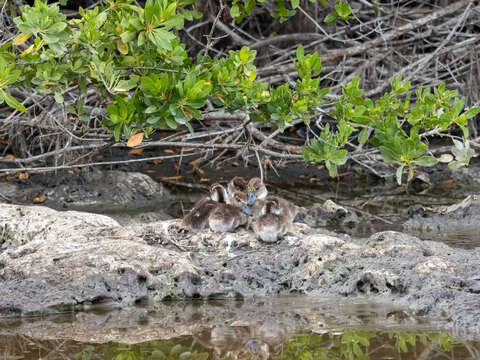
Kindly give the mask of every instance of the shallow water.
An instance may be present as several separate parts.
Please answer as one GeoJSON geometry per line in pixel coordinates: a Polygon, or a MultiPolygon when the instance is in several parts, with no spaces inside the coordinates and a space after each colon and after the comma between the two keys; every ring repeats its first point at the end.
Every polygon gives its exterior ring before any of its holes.
{"type": "Polygon", "coordinates": [[[352,360],[405,359],[480,359],[480,342],[464,340],[450,328],[447,320],[415,316],[407,311],[383,304],[363,302],[349,305],[336,302],[324,302],[303,297],[288,297],[250,301],[176,302],[159,304],[153,307],[138,307],[120,310],[95,308],[88,312],[58,315],[54,317],[14,319],[0,319],[0,359],[213,359],[348,359],[352,360]]]}

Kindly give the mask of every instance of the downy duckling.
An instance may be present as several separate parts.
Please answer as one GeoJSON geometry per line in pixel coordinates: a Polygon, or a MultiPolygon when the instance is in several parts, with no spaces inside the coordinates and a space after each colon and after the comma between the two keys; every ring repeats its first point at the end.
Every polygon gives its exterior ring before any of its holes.
{"type": "Polygon", "coordinates": [[[247,196],[248,200],[247,204],[252,212],[253,217],[257,218],[263,214],[261,214],[264,204],[264,200],[267,196],[268,192],[265,185],[260,178],[256,177],[250,180],[247,185],[247,196]]]}
{"type": "Polygon", "coordinates": [[[209,217],[211,213],[221,202],[226,204],[227,200],[227,195],[225,190],[223,186],[217,183],[213,183],[210,188],[210,196],[200,199],[183,219],[182,222],[182,226],[194,232],[199,232],[203,230],[208,224],[209,217]]]}
{"type": "Polygon", "coordinates": [[[275,199],[267,199],[264,203],[262,209],[262,214],[251,226],[257,238],[265,242],[276,242],[286,233],[289,226],[289,221],[283,212],[278,200],[274,198],[275,199]]]}
{"type": "Polygon", "coordinates": [[[215,232],[232,232],[238,227],[247,223],[249,219],[247,215],[249,211],[247,205],[247,198],[246,194],[236,190],[231,198],[231,203],[218,203],[217,205],[210,214],[208,218],[208,222],[211,230],[215,232]]]}
{"type": "Polygon", "coordinates": [[[293,223],[294,220],[301,209],[300,207],[285,199],[278,196],[270,196],[266,198],[268,199],[266,200],[275,200],[277,201],[282,212],[286,217],[289,221],[293,223]]]}
{"type": "Polygon", "coordinates": [[[268,191],[265,185],[261,179],[257,177],[254,177],[248,182],[247,187],[248,205],[252,205],[257,199],[262,200],[263,200],[267,197],[268,193],[268,191]]]}
{"type": "Polygon", "coordinates": [[[247,191],[247,184],[246,180],[242,177],[236,176],[231,179],[227,185],[227,192],[229,196],[233,196],[233,194],[237,191],[243,192],[246,193],[247,191]]]}
{"type": "Polygon", "coordinates": [[[258,217],[262,215],[262,209],[264,208],[266,200],[276,200],[282,210],[283,214],[285,214],[289,220],[293,222],[296,216],[299,211],[299,207],[287,200],[277,196],[268,196],[268,191],[265,185],[260,178],[256,177],[251,179],[247,185],[248,197],[248,205],[252,213],[253,217],[258,217]]]}

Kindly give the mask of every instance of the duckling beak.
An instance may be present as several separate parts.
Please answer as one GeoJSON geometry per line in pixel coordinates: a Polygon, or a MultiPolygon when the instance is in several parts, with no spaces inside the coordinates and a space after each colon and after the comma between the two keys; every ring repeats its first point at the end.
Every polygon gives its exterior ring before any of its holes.
{"type": "Polygon", "coordinates": [[[242,209],[242,210],[246,215],[251,216],[252,216],[252,213],[247,204],[243,204],[242,209]]]}
{"type": "Polygon", "coordinates": [[[256,200],[256,197],[254,193],[253,192],[249,192],[251,193],[248,193],[248,197],[247,204],[249,206],[253,205],[256,200]]]}

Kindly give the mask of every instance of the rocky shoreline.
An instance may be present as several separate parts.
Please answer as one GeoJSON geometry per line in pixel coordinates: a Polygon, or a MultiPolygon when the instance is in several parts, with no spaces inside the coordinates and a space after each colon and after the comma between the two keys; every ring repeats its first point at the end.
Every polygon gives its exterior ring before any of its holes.
{"type": "Polygon", "coordinates": [[[159,303],[165,300],[184,299],[239,299],[301,294],[317,298],[336,297],[346,301],[359,299],[387,302],[422,314],[447,318],[453,328],[458,328],[476,338],[480,337],[480,249],[455,249],[441,243],[422,240],[399,232],[382,232],[365,239],[356,239],[296,223],[293,234],[279,243],[266,245],[256,240],[251,232],[244,229],[228,234],[215,234],[208,231],[195,234],[183,232],[177,219],[124,227],[109,217],[73,211],[61,212],[44,207],[0,204],[0,287],[0,316],[37,315],[87,309],[99,304],[124,308],[141,303],[159,303]]]}
{"type": "MultiPolygon", "coordinates": [[[[401,232],[383,231],[366,238],[355,238],[356,228],[362,220],[356,213],[328,200],[305,209],[299,215],[291,234],[276,244],[265,244],[258,241],[250,230],[240,228],[235,233],[215,234],[208,231],[194,234],[182,230],[179,219],[170,219],[163,205],[175,202],[176,196],[147,175],[131,172],[94,170],[86,176],[60,178],[56,182],[25,186],[13,183],[2,183],[0,192],[12,199],[32,198],[46,192],[49,206],[0,203],[0,317],[5,319],[86,310],[99,307],[130,309],[134,305],[163,306],[165,300],[261,299],[295,295],[320,301],[332,299],[349,304],[357,301],[378,302],[428,316],[441,317],[451,328],[469,338],[480,339],[480,248],[467,249],[453,248],[443,243],[423,240],[401,232]],[[150,212],[131,215],[138,208],[154,209],[150,212]],[[325,227],[334,228],[352,235],[329,232],[325,227]],[[95,214],[105,209],[113,217],[95,214]]],[[[412,207],[409,220],[403,224],[406,231],[441,230],[438,236],[449,229],[477,228],[480,221],[480,203],[477,196],[473,195],[458,204],[445,208],[412,207]]]]}

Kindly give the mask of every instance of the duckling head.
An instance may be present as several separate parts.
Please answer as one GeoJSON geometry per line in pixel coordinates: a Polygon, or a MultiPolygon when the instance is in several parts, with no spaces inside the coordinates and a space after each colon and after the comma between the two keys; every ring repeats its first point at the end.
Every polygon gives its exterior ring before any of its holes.
{"type": "Polygon", "coordinates": [[[211,185],[210,190],[210,195],[211,199],[220,203],[229,203],[228,199],[227,192],[224,187],[220,184],[219,183],[215,183],[211,185]]]}
{"type": "Polygon", "coordinates": [[[262,215],[268,214],[281,215],[283,211],[278,200],[276,199],[270,199],[266,201],[265,202],[264,206],[262,209],[262,215]]]}
{"type": "Polygon", "coordinates": [[[265,185],[261,180],[260,178],[256,177],[250,180],[247,185],[248,201],[248,205],[253,205],[257,198],[258,199],[262,200],[266,198],[268,194],[268,192],[265,185]]]}
{"type": "Polygon", "coordinates": [[[246,192],[247,190],[247,183],[245,179],[243,177],[235,176],[230,181],[227,186],[227,190],[228,194],[232,196],[236,191],[246,192]]]}
{"type": "Polygon", "coordinates": [[[238,208],[241,208],[244,213],[249,216],[253,215],[251,211],[248,206],[248,202],[247,195],[243,192],[239,191],[235,191],[232,197],[231,198],[231,205],[232,205],[238,208]]]}

